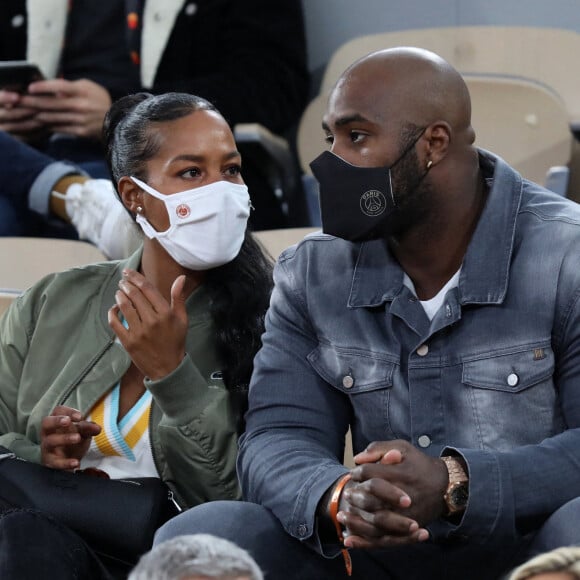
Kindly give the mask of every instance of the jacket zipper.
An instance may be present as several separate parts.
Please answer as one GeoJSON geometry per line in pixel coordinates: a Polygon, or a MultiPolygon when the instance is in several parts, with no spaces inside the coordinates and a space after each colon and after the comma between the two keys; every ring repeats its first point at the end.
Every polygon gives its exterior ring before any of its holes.
{"type": "MultiPolygon", "coordinates": [[[[152,406],[149,418],[149,444],[153,460],[153,462],[158,473],[161,475],[162,471],[160,470],[158,461],[154,447],[153,442],[153,435],[152,422],[155,403],[153,399],[152,406]]],[[[183,512],[183,509],[178,502],[175,496],[176,494],[167,481],[164,482],[168,489],[168,499],[175,507],[178,513],[183,512]]]]}
{"type": "MultiPolygon", "coordinates": [[[[58,404],[63,405],[73,391],[80,383],[105,353],[115,342],[115,337],[111,337],[108,342],[93,358],[77,378],[69,387],[61,398],[58,404]]],[[[161,473],[158,462],[152,442],[152,420],[153,412],[151,412],[149,419],[149,443],[154,464],[158,473],[161,473]]],[[[180,514],[183,510],[183,509],[176,500],[174,491],[170,488],[169,484],[165,482],[168,488],[168,499],[175,507],[180,514]]]]}
{"type": "Polygon", "coordinates": [[[80,383],[105,353],[113,344],[116,338],[112,337],[109,341],[93,358],[86,367],[82,370],[80,374],[77,378],[69,387],[59,401],[58,405],[64,405],[65,402],[71,394],[72,392],[80,383]]]}

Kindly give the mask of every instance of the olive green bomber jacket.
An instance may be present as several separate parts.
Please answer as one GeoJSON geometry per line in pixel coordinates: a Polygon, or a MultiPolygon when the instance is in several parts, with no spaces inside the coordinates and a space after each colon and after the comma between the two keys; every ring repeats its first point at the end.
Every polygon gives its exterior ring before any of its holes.
{"type": "MultiPolygon", "coordinates": [[[[124,268],[138,268],[142,254],[138,252],[122,262],[104,262],[49,275],[32,287],[12,304],[0,322],[0,443],[25,459],[40,462],[40,430],[42,418],[50,414],[56,405],[71,406],[86,414],[103,395],[118,382],[130,365],[130,358],[108,325],[107,312],[114,303],[114,295],[124,268]]],[[[222,364],[215,349],[214,328],[209,312],[210,297],[202,285],[186,301],[189,323],[185,357],[179,367],[166,377],[157,381],[144,380],[153,397],[150,424],[150,436],[155,463],[161,477],[175,493],[182,507],[190,507],[206,501],[221,499],[240,499],[234,463],[237,451],[236,416],[230,395],[221,378],[222,364]]]]}

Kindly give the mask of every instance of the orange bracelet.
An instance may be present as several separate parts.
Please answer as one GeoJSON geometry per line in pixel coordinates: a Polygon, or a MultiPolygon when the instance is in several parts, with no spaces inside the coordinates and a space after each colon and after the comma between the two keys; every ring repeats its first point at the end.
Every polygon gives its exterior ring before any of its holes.
{"type": "MultiPolygon", "coordinates": [[[[342,527],[340,523],[337,519],[340,499],[343,490],[346,484],[351,478],[350,472],[341,478],[333,490],[329,506],[329,514],[335,526],[340,544],[343,544],[344,540],[343,541],[342,527]]],[[[352,576],[352,562],[348,550],[345,548],[340,549],[345,562],[346,571],[348,576],[352,576]]]]}

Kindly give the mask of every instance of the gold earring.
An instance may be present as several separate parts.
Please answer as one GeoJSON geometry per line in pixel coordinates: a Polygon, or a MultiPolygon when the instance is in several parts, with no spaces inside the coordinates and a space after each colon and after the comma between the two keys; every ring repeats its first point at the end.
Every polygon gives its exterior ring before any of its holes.
{"type": "Polygon", "coordinates": [[[433,164],[432,160],[429,160],[426,167],[428,171],[432,166],[433,164]]]}

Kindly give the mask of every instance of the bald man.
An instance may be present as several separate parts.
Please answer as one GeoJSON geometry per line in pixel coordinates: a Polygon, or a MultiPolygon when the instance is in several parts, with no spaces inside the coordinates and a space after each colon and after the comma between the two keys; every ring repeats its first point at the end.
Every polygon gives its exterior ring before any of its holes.
{"type": "Polygon", "coordinates": [[[330,148],[311,163],[319,183],[323,231],[284,252],[278,262],[262,348],[255,360],[246,432],[240,444],[238,468],[246,504],[206,504],[176,518],[158,533],[158,541],[180,533],[205,531],[232,539],[252,553],[269,579],[391,579],[494,580],[534,553],[580,542],[580,252],[580,207],[524,179],[497,156],[476,148],[468,91],[459,73],[435,54],[414,48],[396,48],[367,55],[344,72],[330,95],[323,126],[330,148]],[[351,426],[356,467],[350,470],[341,464],[345,433],[351,426]]]}

